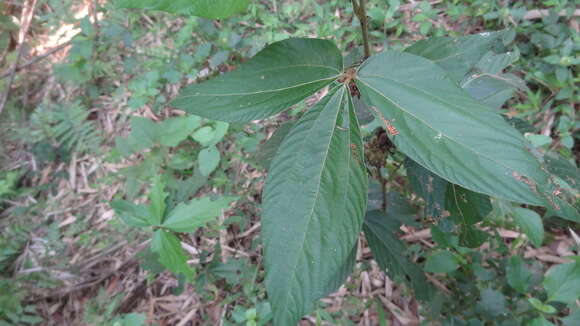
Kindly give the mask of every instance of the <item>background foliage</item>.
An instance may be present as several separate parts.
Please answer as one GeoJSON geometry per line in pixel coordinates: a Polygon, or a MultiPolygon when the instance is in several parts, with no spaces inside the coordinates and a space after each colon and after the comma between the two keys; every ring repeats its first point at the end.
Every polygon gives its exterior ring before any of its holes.
{"type": "MultiPolygon", "coordinates": [[[[252,1],[240,14],[225,20],[204,12],[203,4],[187,9],[207,18],[119,8],[148,2],[123,1],[39,0],[20,3],[0,1],[0,93],[8,95],[0,117],[0,325],[271,325],[272,307],[265,291],[261,229],[261,196],[268,167],[279,168],[272,156],[298,118],[316,114],[315,104],[325,90],[278,115],[259,122],[226,123],[191,115],[168,107],[184,85],[208,80],[230,71],[260,51],[265,45],[291,37],[315,37],[335,40],[341,53],[324,60],[342,68],[341,52],[347,67],[360,57],[361,35],[349,1],[252,1]],[[34,3],[34,12],[22,44],[18,35],[25,27],[27,8],[34,3]],[[13,75],[9,73],[16,62],[20,68],[13,75]]],[[[578,325],[580,318],[578,303],[580,276],[578,224],[553,217],[551,212],[498,199],[464,197],[474,194],[448,184],[394,151],[378,121],[359,115],[368,169],[373,177],[369,182],[369,212],[362,222],[366,237],[359,239],[354,272],[339,291],[318,303],[313,313],[302,320],[305,325],[403,325],[439,323],[447,325],[578,325]],[[479,203],[477,211],[469,214],[474,220],[461,219],[461,205],[449,198],[468,198],[479,203]]],[[[579,128],[577,119],[579,47],[578,14],[572,1],[371,1],[367,4],[373,52],[401,50],[415,41],[434,36],[457,36],[505,29],[501,50],[477,62],[478,71],[459,83],[472,95],[503,114],[549,161],[550,172],[558,176],[559,188],[578,199],[579,128]]],[[[463,45],[467,58],[486,42],[467,39],[463,45]]],[[[418,42],[408,52],[429,56],[429,51],[418,42]]],[[[276,113],[285,108],[282,98],[276,113]]]]}

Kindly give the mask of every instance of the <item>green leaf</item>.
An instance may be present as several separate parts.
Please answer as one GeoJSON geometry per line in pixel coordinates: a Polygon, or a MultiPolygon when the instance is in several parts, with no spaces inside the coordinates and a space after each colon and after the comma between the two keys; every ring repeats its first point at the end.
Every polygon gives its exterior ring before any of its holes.
{"type": "Polygon", "coordinates": [[[569,190],[578,192],[580,188],[580,170],[575,165],[558,154],[554,152],[549,152],[544,155],[544,160],[546,164],[546,167],[551,174],[559,178],[567,184],[569,190]]]}
{"type": "Polygon", "coordinates": [[[127,138],[116,137],[116,147],[123,156],[127,156],[133,153],[141,151],[154,145],[158,138],[158,134],[157,125],[149,119],[137,116],[131,116],[131,132],[127,138]]]}
{"type": "Polygon", "coordinates": [[[459,266],[457,259],[454,254],[448,251],[440,251],[433,254],[428,257],[425,266],[425,271],[432,273],[438,274],[443,273],[449,273],[457,269],[459,266]]]}
{"type": "Polygon", "coordinates": [[[528,300],[533,307],[537,310],[543,313],[549,314],[553,314],[557,312],[555,308],[553,306],[546,304],[543,303],[539,300],[535,298],[529,298],[528,300]]]}
{"type": "Polygon", "coordinates": [[[124,223],[130,226],[137,227],[146,227],[151,226],[150,222],[151,220],[150,213],[146,206],[140,205],[136,205],[128,201],[122,200],[116,200],[111,203],[111,206],[119,216],[124,223]]]}
{"type": "Polygon", "coordinates": [[[162,179],[162,176],[156,175],[153,179],[153,185],[150,191],[149,196],[150,204],[149,208],[150,214],[150,223],[153,225],[160,225],[165,215],[166,204],[165,201],[168,195],[165,191],[165,184],[162,179]]]}
{"type": "Polygon", "coordinates": [[[570,313],[567,317],[563,318],[562,319],[563,324],[566,326],[575,326],[580,325],[580,308],[576,306],[572,306],[571,308],[570,306],[570,313]]]}
{"type": "Polygon", "coordinates": [[[202,17],[210,19],[215,19],[226,18],[242,12],[245,10],[250,2],[250,0],[115,0],[116,8],[142,9],[163,11],[175,14],[190,15],[202,17]]]}
{"type": "Polygon", "coordinates": [[[445,209],[445,202],[446,190],[448,186],[448,182],[407,157],[405,164],[411,187],[416,194],[425,200],[425,215],[429,218],[441,218],[445,209]]]}
{"type": "Polygon", "coordinates": [[[404,254],[406,251],[404,244],[397,238],[396,233],[399,227],[399,223],[392,217],[379,210],[368,211],[365,217],[363,228],[365,235],[374,257],[381,269],[387,273],[391,279],[396,280],[400,279],[408,283],[414,291],[417,298],[421,300],[429,300],[432,289],[425,277],[421,268],[409,260],[404,254]]]}
{"type": "Polygon", "coordinates": [[[220,153],[218,149],[214,146],[204,149],[199,152],[198,160],[199,162],[200,172],[205,176],[209,176],[217,167],[220,161],[220,153]]]}
{"type": "Polygon", "coordinates": [[[496,317],[506,312],[506,300],[504,295],[500,292],[487,288],[482,290],[481,291],[481,300],[477,303],[477,309],[483,314],[492,317],[496,317]]]}
{"type": "Polygon", "coordinates": [[[127,156],[133,153],[138,152],[158,144],[166,146],[177,146],[180,142],[184,140],[196,129],[201,125],[201,118],[197,116],[179,117],[169,118],[159,123],[155,123],[149,119],[137,116],[131,118],[131,132],[128,137],[124,138],[118,137],[116,140],[116,147],[123,156],[127,156]]]}
{"type": "Polygon", "coordinates": [[[527,322],[526,325],[527,326],[554,326],[556,325],[552,323],[547,320],[543,317],[538,317],[534,319],[527,322]]]}
{"type": "Polygon", "coordinates": [[[342,72],[342,60],[341,53],[331,41],[317,39],[295,38],[274,43],[268,46],[247,62],[239,66],[236,70],[217,77],[203,83],[188,86],[171,104],[175,107],[200,116],[222,121],[237,121],[244,122],[259,119],[263,119],[278,113],[308,97],[340,76],[342,72]]]}
{"type": "Polygon", "coordinates": [[[513,209],[513,214],[514,220],[519,227],[526,235],[533,244],[537,247],[541,247],[544,237],[544,229],[541,217],[534,211],[527,209],[518,207],[513,209]]]}
{"type": "Polygon", "coordinates": [[[260,145],[257,152],[253,156],[254,160],[265,168],[268,169],[279,148],[287,134],[288,134],[294,125],[294,122],[286,122],[280,126],[264,144],[260,145]]]}
{"type": "Polygon", "coordinates": [[[263,196],[262,234],[265,254],[266,286],[273,310],[275,326],[294,326],[303,315],[313,310],[315,301],[335,290],[343,282],[350,271],[355,253],[354,249],[362,224],[367,202],[367,177],[362,148],[362,142],[359,128],[347,88],[343,86],[334,89],[298,121],[285,139],[271,165],[263,196]]]}
{"type": "Polygon", "coordinates": [[[502,73],[503,69],[519,58],[519,53],[515,52],[496,54],[490,51],[483,56],[475,66],[473,72],[466,75],[461,82],[461,87],[477,100],[491,108],[498,109],[510,98],[517,89],[524,90],[528,89],[525,82],[518,77],[512,74],[502,73]]]}
{"type": "Polygon", "coordinates": [[[492,208],[489,197],[485,195],[473,192],[453,184],[449,184],[446,196],[446,203],[445,208],[450,212],[450,219],[454,221],[460,228],[460,244],[470,248],[476,248],[480,246],[487,240],[488,236],[486,232],[477,229],[474,224],[482,220],[491,212],[492,208]]]}
{"type": "Polygon", "coordinates": [[[461,84],[462,88],[466,90],[470,95],[483,104],[495,109],[500,109],[507,100],[512,97],[516,89],[525,90],[526,88],[525,82],[518,77],[512,74],[500,74],[494,75],[483,73],[476,73],[465,79],[461,84]]]}
{"type": "Polygon", "coordinates": [[[223,210],[227,209],[232,202],[236,200],[236,198],[228,197],[223,197],[214,201],[207,197],[205,197],[192,199],[188,204],[182,203],[175,207],[168,215],[162,226],[176,232],[193,232],[198,228],[217,218],[221,214],[223,210]]]}
{"type": "Polygon", "coordinates": [[[194,132],[192,136],[194,140],[195,140],[203,146],[209,146],[212,141],[214,138],[215,133],[214,129],[210,126],[205,126],[194,132]]]}
{"type": "Polygon", "coordinates": [[[159,262],[165,266],[169,270],[177,275],[181,274],[185,276],[188,281],[191,281],[193,276],[193,271],[187,263],[187,257],[182,247],[179,239],[171,232],[163,230],[156,230],[153,236],[151,244],[151,251],[159,255],[159,262]]]}
{"type": "Polygon", "coordinates": [[[544,280],[543,285],[548,294],[548,302],[558,301],[557,302],[571,303],[580,298],[580,262],[576,261],[569,263],[561,264],[551,268],[547,273],[544,280]]]}
{"type": "Polygon", "coordinates": [[[409,47],[405,49],[405,52],[423,57],[431,60],[443,68],[454,82],[458,82],[462,80],[467,73],[471,70],[499,39],[503,34],[502,30],[499,32],[487,32],[479,34],[469,35],[456,38],[448,37],[436,37],[418,41],[409,47]]]}
{"type": "Polygon", "coordinates": [[[580,221],[578,212],[560,203],[550,190],[543,187],[549,183],[547,174],[543,172],[524,137],[497,114],[477,102],[450,80],[442,69],[428,60],[406,53],[387,51],[370,58],[359,68],[357,86],[366,100],[375,107],[374,111],[383,123],[395,127],[399,134],[391,137],[397,148],[416,162],[452,183],[473,191],[514,201],[543,206],[559,206],[566,218],[580,221]]]}
{"type": "Polygon", "coordinates": [[[193,116],[179,117],[169,118],[164,120],[157,126],[159,135],[158,142],[163,145],[172,147],[177,146],[180,142],[184,140],[195,130],[201,125],[201,118],[197,116],[193,116]]]}
{"type": "Polygon", "coordinates": [[[514,289],[523,294],[527,294],[533,275],[529,269],[527,265],[521,257],[517,256],[512,256],[507,264],[506,269],[506,275],[508,283],[514,289]]]}

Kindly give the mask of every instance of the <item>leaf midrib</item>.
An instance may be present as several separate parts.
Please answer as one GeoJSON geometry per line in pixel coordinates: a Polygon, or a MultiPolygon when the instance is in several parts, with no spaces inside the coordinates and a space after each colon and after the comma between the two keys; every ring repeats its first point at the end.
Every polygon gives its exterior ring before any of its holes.
{"type": "Polygon", "coordinates": [[[286,87],[276,89],[264,90],[252,92],[228,93],[225,94],[221,93],[216,94],[214,93],[203,93],[197,92],[194,94],[181,96],[175,99],[183,99],[195,97],[206,96],[222,97],[233,96],[242,96],[251,95],[272,93],[300,87],[319,82],[336,79],[341,76],[339,75],[329,77],[302,83],[297,84],[286,87]]]}

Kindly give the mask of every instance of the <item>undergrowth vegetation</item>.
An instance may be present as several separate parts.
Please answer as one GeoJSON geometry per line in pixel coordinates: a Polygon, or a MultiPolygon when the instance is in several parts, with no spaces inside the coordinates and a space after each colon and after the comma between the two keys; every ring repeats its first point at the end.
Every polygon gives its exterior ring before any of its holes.
{"type": "Polygon", "coordinates": [[[580,48],[579,12],[572,0],[526,1],[428,1],[370,0],[349,1],[231,0],[209,1],[57,0],[0,1],[0,298],[0,325],[322,325],[580,325],[580,252],[579,203],[580,126],[578,120],[580,48]],[[419,118],[398,111],[418,112],[419,118]]]}

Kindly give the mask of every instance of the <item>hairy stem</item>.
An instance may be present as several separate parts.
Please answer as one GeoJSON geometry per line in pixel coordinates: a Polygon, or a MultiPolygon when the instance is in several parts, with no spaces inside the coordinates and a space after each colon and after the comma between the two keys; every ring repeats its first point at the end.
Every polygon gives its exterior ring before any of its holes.
{"type": "Polygon", "coordinates": [[[352,0],[353,8],[356,15],[360,23],[362,32],[364,49],[364,59],[370,57],[370,49],[368,33],[368,20],[366,12],[366,0],[352,0]]]}

